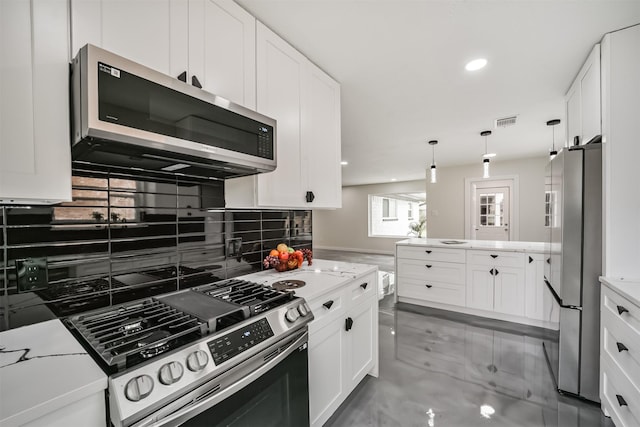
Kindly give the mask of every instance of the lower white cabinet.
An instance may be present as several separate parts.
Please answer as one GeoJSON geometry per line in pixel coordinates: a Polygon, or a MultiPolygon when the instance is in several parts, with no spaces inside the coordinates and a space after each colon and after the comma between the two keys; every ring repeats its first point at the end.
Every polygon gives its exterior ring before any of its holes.
{"type": "Polygon", "coordinates": [[[309,301],[315,318],[309,327],[309,378],[310,422],[311,426],[322,426],[368,373],[377,376],[378,354],[378,323],[377,272],[352,282],[336,291],[309,301]]]}

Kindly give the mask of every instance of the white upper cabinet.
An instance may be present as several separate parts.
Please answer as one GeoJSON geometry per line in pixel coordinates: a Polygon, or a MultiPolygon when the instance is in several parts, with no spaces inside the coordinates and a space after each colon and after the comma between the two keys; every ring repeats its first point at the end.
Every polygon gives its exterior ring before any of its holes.
{"type": "Polygon", "coordinates": [[[0,5],[0,204],[50,204],[71,199],[71,175],[68,94],[69,69],[68,64],[69,49],[68,38],[68,9],[66,0],[1,0],[0,5]]]}
{"type": "Polygon", "coordinates": [[[567,124],[567,144],[570,146],[574,145],[576,136],[580,144],[585,144],[597,136],[601,134],[601,109],[600,44],[596,44],[592,50],[565,97],[567,124]]]}
{"type": "Polygon", "coordinates": [[[88,42],[131,60],[176,78],[182,74],[186,83],[200,85],[203,89],[251,109],[255,109],[255,19],[231,0],[72,0],[71,8],[72,30],[72,57],[88,42]]]}
{"type": "Polygon", "coordinates": [[[197,78],[205,90],[251,109],[256,109],[255,54],[255,33],[256,19],[231,0],[190,0],[189,5],[189,73],[197,78]]]}
{"type": "Polygon", "coordinates": [[[228,207],[276,207],[309,209],[341,207],[341,184],[340,85],[285,41],[262,24],[257,21],[256,38],[257,111],[276,119],[277,166],[276,171],[251,177],[227,180],[225,184],[225,196],[228,207]]]}

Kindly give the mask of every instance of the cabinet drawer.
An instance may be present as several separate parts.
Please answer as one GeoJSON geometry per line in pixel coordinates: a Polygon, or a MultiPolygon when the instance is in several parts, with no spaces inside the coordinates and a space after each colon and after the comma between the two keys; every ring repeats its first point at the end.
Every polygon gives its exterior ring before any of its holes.
{"type": "Polygon", "coordinates": [[[525,254],[516,252],[491,251],[483,250],[469,250],[467,256],[468,264],[485,265],[490,266],[519,267],[523,268],[525,265],[525,254]]]}
{"type": "Polygon", "coordinates": [[[640,396],[637,391],[609,358],[606,354],[602,359],[602,373],[601,384],[603,407],[608,410],[609,414],[617,427],[635,427],[640,425],[640,396]]]}
{"type": "Polygon", "coordinates": [[[399,276],[397,287],[398,296],[418,299],[461,306],[465,306],[465,289],[464,285],[445,283],[434,281],[428,281],[399,276]]]}
{"type": "Polygon", "coordinates": [[[465,253],[465,249],[448,249],[444,248],[422,247],[398,246],[397,249],[397,258],[400,259],[404,258],[407,259],[423,260],[428,261],[440,261],[458,263],[465,263],[466,258],[465,253]]]}
{"type": "Polygon", "coordinates": [[[349,292],[351,296],[351,301],[359,300],[363,300],[372,295],[376,293],[377,287],[377,272],[368,275],[360,279],[356,280],[354,285],[351,286],[349,292]]]}
{"type": "Polygon", "coordinates": [[[310,331],[315,330],[322,327],[339,316],[344,315],[346,308],[345,292],[341,288],[341,290],[334,292],[322,297],[316,298],[309,303],[309,305],[314,316],[314,318],[309,327],[310,331]]]}
{"type": "Polygon", "coordinates": [[[604,355],[606,355],[618,365],[622,372],[634,385],[640,395],[640,390],[638,386],[640,383],[640,338],[628,328],[624,327],[621,321],[612,317],[610,313],[605,312],[603,318],[603,327],[602,343],[604,355]]]}
{"type": "Polygon", "coordinates": [[[618,318],[622,322],[621,324],[632,330],[636,335],[640,336],[640,308],[627,299],[604,286],[601,289],[603,290],[601,311],[604,318],[605,312],[611,314],[614,318],[618,318]]]}
{"type": "Polygon", "coordinates": [[[408,277],[420,280],[438,281],[441,282],[464,285],[465,281],[465,265],[461,264],[446,262],[426,261],[401,259],[397,261],[398,276],[408,277]]]}

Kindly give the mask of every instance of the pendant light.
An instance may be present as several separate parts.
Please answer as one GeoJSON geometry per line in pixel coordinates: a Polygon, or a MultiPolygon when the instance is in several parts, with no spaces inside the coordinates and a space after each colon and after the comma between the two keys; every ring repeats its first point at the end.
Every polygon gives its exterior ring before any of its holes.
{"type": "Polygon", "coordinates": [[[489,166],[490,164],[490,157],[494,157],[496,153],[488,153],[487,139],[487,135],[488,136],[492,134],[492,132],[488,130],[480,132],[482,133],[479,134],[485,138],[485,153],[483,156],[483,178],[489,178],[490,176],[489,166]]]}
{"type": "Polygon", "coordinates": [[[431,140],[427,143],[432,146],[432,163],[430,167],[430,182],[433,184],[437,182],[436,170],[435,159],[435,147],[438,143],[438,141],[436,140],[431,140]]]}
{"type": "Polygon", "coordinates": [[[550,157],[550,161],[551,160],[559,153],[555,150],[555,126],[559,124],[561,122],[560,119],[555,119],[546,122],[547,126],[551,126],[552,128],[552,148],[549,153],[550,157]]]}

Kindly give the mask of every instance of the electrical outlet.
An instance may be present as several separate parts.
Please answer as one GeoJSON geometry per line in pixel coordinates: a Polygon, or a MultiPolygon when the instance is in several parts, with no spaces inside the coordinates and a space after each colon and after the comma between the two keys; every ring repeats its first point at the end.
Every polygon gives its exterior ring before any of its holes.
{"type": "Polygon", "coordinates": [[[48,276],[47,259],[43,257],[41,258],[29,258],[15,261],[16,265],[18,292],[28,292],[46,288],[48,285],[48,276]]]}

